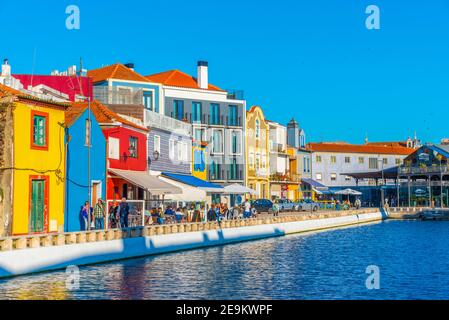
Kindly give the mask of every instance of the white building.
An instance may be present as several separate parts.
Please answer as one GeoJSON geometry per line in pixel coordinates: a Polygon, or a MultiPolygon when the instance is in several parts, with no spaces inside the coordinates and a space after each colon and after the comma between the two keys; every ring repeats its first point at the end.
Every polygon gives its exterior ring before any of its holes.
{"type": "Polygon", "coordinates": [[[288,194],[286,181],[290,180],[286,177],[289,173],[289,157],[287,153],[287,127],[275,122],[267,121],[269,128],[269,144],[270,154],[269,158],[270,166],[270,182],[271,198],[287,198],[288,194]]]}
{"type": "Polygon", "coordinates": [[[408,148],[399,143],[378,144],[374,143],[370,144],[359,145],[344,143],[309,143],[307,146],[312,153],[312,179],[328,187],[345,187],[366,186],[373,185],[375,182],[367,181],[357,181],[350,177],[345,175],[345,173],[367,172],[376,172],[401,165],[403,159],[413,152],[414,148],[408,148]]]}

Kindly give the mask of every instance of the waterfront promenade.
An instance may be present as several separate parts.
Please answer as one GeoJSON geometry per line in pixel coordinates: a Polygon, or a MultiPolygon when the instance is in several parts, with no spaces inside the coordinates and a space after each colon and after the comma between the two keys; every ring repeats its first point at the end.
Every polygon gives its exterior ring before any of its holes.
{"type": "Polygon", "coordinates": [[[287,214],[277,217],[262,217],[253,219],[229,220],[219,222],[208,222],[160,225],[122,229],[43,235],[25,236],[0,239],[0,277],[6,277],[53,270],[61,269],[74,265],[79,266],[184,250],[262,239],[272,237],[278,237],[290,234],[320,230],[383,220],[387,218],[386,213],[378,209],[372,209],[292,214],[287,214]]]}

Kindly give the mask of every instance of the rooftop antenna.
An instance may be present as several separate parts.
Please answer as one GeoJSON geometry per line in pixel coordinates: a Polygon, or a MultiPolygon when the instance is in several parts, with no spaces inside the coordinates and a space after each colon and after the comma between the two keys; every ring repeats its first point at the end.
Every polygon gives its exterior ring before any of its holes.
{"type": "Polygon", "coordinates": [[[368,134],[366,131],[365,140],[365,144],[368,144],[369,142],[368,134]]]}
{"type": "MultiPolygon", "coordinates": [[[[81,97],[82,96],[84,96],[83,89],[81,82],[82,73],[83,67],[83,60],[81,56],[80,59],[80,64],[79,77],[77,77],[78,83],[80,90],[81,97]]],[[[90,110],[89,113],[90,115],[90,110]]]]}
{"type": "Polygon", "coordinates": [[[31,87],[33,87],[33,81],[35,69],[36,59],[36,55],[37,51],[36,47],[34,47],[33,60],[32,66],[31,83],[31,87]]]}

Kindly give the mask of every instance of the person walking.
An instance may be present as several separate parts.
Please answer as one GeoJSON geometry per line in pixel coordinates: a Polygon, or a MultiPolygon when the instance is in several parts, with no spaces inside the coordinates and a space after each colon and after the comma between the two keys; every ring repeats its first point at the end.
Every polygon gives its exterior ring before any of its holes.
{"type": "Polygon", "coordinates": [[[127,202],[126,198],[123,198],[119,206],[120,225],[121,228],[128,228],[129,209],[129,205],[127,202]]]}
{"type": "Polygon", "coordinates": [[[118,208],[118,204],[115,200],[111,205],[109,209],[108,216],[109,214],[109,228],[114,229],[118,227],[119,223],[118,219],[117,218],[118,208]]]}
{"type": "Polygon", "coordinates": [[[213,203],[207,213],[207,221],[215,221],[216,217],[215,209],[215,205],[213,203]]]}
{"type": "Polygon", "coordinates": [[[275,217],[279,216],[279,211],[280,211],[278,202],[276,200],[273,204],[273,216],[275,217]]]}
{"type": "Polygon", "coordinates": [[[87,200],[82,208],[81,206],[80,215],[80,227],[81,231],[86,231],[88,230],[89,222],[89,216],[92,212],[92,208],[90,207],[89,209],[89,203],[87,200]]]}
{"type": "Polygon", "coordinates": [[[98,230],[103,230],[104,228],[104,222],[106,213],[103,201],[101,200],[103,199],[98,199],[98,200],[93,209],[93,215],[95,219],[95,229],[98,230]]]}
{"type": "Polygon", "coordinates": [[[248,218],[251,217],[251,202],[250,204],[249,200],[246,200],[244,204],[244,218],[248,218]]]}

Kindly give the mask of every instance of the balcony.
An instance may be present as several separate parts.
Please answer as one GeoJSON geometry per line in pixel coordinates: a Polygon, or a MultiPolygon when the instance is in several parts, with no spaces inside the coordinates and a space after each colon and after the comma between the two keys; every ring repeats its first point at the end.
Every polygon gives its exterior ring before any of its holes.
{"type": "Polygon", "coordinates": [[[192,136],[192,125],[183,121],[180,121],[171,117],[166,116],[149,110],[145,110],[145,125],[151,127],[169,131],[173,132],[187,136],[192,136]]]}
{"type": "Polygon", "coordinates": [[[218,165],[215,170],[211,170],[210,166],[208,169],[208,180],[211,181],[243,181],[244,179],[244,168],[242,165],[238,165],[233,167],[233,165],[227,165],[224,169],[222,165],[218,165]]]}
{"type": "Polygon", "coordinates": [[[242,90],[233,89],[229,89],[228,91],[227,89],[227,99],[234,100],[244,100],[244,91],[242,90]]]}
{"type": "Polygon", "coordinates": [[[112,87],[108,87],[93,87],[93,98],[99,101],[104,104],[129,105],[143,105],[143,90],[139,89],[124,88],[112,87]]]}
{"type": "Polygon", "coordinates": [[[286,148],[287,147],[283,144],[277,143],[270,141],[270,151],[272,152],[285,154],[287,153],[286,148]]]}
{"type": "Polygon", "coordinates": [[[269,173],[267,169],[261,168],[259,169],[250,169],[248,172],[249,176],[254,177],[267,178],[269,177],[269,173]]]}
{"type": "MultiPolygon", "coordinates": [[[[183,119],[187,122],[198,125],[226,126],[233,127],[243,127],[242,120],[241,116],[236,117],[232,117],[221,115],[217,118],[212,117],[208,114],[201,114],[200,116],[194,115],[188,112],[182,115],[182,119],[183,119]]],[[[174,112],[170,112],[170,117],[176,118],[174,112]]]]}
{"type": "Polygon", "coordinates": [[[425,175],[430,174],[448,174],[449,172],[449,166],[445,165],[440,166],[438,165],[434,165],[432,166],[424,166],[416,167],[400,166],[398,172],[400,174],[413,174],[417,175],[421,174],[425,175]]]}
{"type": "Polygon", "coordinates": [[[271,182],[288,183],[297,183],[301,182],[301,175],[297,174],[291,174],[288,172],[284,173],[286,174],[280,173],[271,174],[270,177],[271,182]]]}

